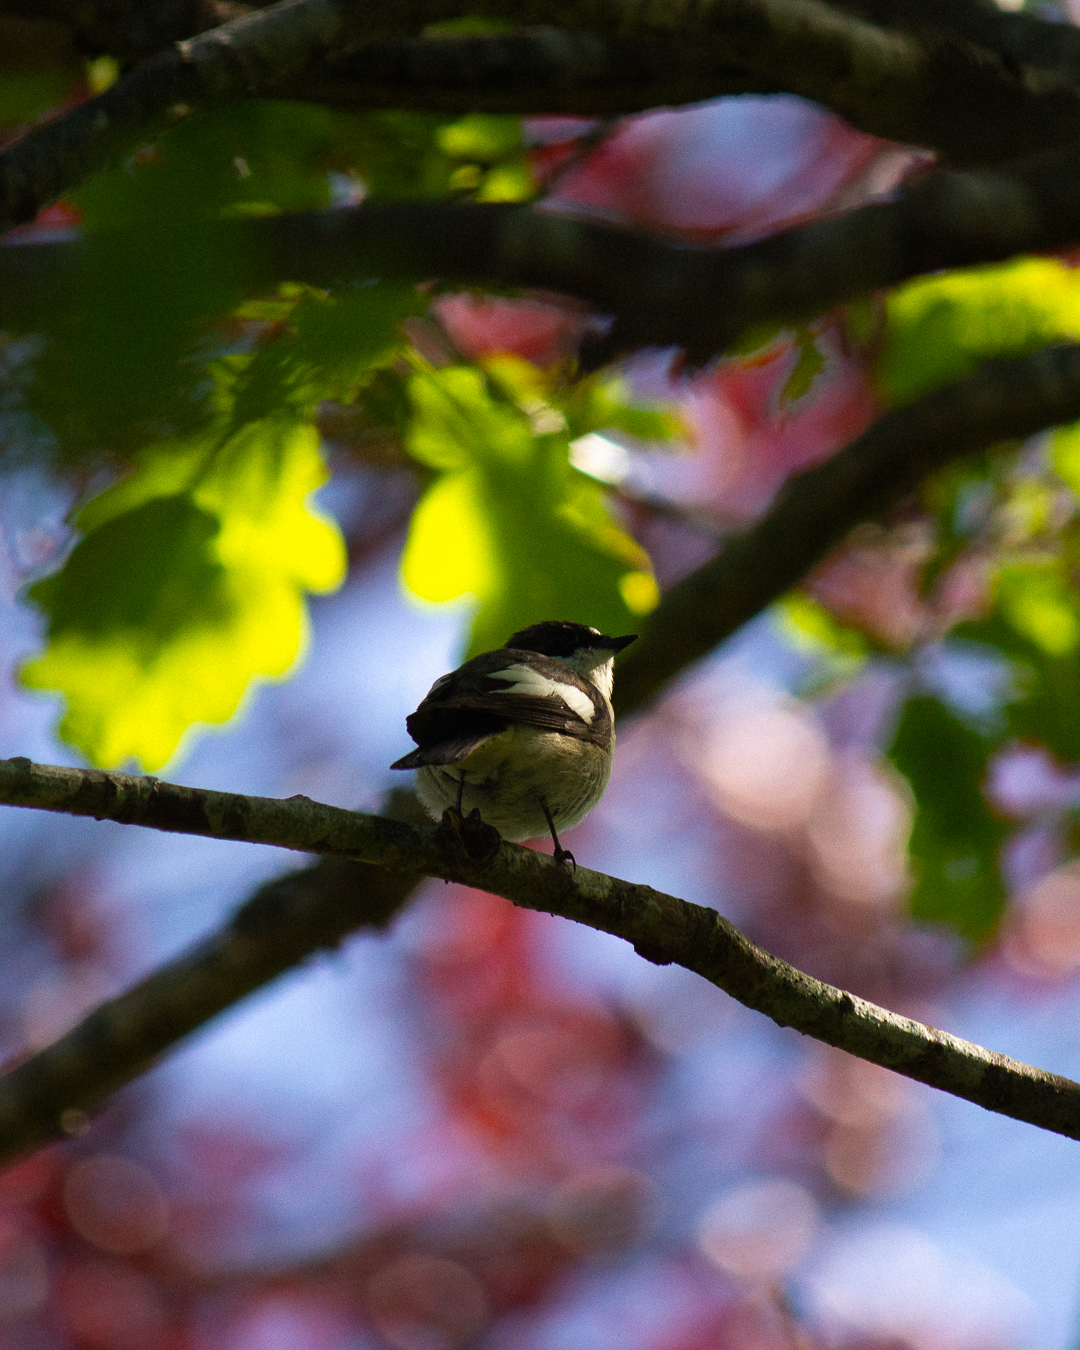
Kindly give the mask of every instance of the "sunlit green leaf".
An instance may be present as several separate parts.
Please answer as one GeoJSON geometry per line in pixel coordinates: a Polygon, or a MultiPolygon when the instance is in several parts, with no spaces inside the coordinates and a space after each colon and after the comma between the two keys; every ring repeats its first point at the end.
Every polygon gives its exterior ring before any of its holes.
{"type": "Polygon", "coordinates": [[[345,568],[344,546],[335,524],[310,506],[310,496],[326,477],[313,428],[294,419],[278,418],[250,424],[219,446],[212,436],[145,452],[138,471],[90,502],[76,520],[84,535],[60,572],[31,587],[30,596],[49,616],[49,641],[44,653],[23,666],[22,681],[31,688],[61,692],[67,702],[59,733],[98,765],[110,767],[132,761],[151,771],[171,760],[192,725],[228,721],[254,681],[284,677],[301,653],[308,635],[304,591],[326,592],[340,584],[345,568]]]}
{"type": "Polygon", "coordinates": [[[871,647],[864,635],[840,621],[826,608],[803,591],[793,591],[774,607],[774,613],[784,635],[795,649],[825,662],[837,674],[851,675],[865,663],[871,647]]]}
{"type": "MultiPolygon", "coordinates": [[[[548,405],[520,407],[473,367],[419,371],[409,387],[416,411],[406,439],[412,455],[441,474],[425,493],[413,516],[402,562],[403,583],[418,598],[436,603],[467,597],[478,603],[470,647],[473,652],[500,645],[515,628],[546,618],[563,618],[589,623],[608,632],[625,632],[656,603],[657,593],[648,558],[611,516],[599,485],[571,467],[565,417],[552,417],[547,431],[536,432],[548,405]]],[[[521,370],[514,370],[518,398],[526,397],[521,370]]],[[[512,371],[503,368],[503,389],[512,371]]]]}
{"type": "Polygon", "coordinates": [[[1003,264],[958,270],[916,279],[897,288],[886,299],[886,336],[877,371],[878,385],[888,402],[903,403],[962,377],[990,357],[1019,356],[1053,342],[1080,338],[1080,272],[1050,258],[1024,258],[1003,264]]]}
{"type": "Polygon", "coordinates": [[[1080,609],[1074,583],[1064,574],[1060,559],[1049,557],[1043,559],[1023,560],[1006,564],[999,569],[995,582],[996,597],[1001,614],[1014,630],[1049,656],[1061,657],[1075,650],[1080,642],[1080,609]]]}

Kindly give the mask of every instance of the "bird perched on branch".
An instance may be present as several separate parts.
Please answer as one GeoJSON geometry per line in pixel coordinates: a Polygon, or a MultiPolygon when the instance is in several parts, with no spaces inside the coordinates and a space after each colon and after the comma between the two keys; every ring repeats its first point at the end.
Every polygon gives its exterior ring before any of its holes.
{"type": "Polygon", "coordinates": [[[608,637],[582,624],[547,620],[514,633],[503,647],[477,656],[437,681],[405,724],[418,748],[394,763],[392,769],[417,769],[416,794],[431,816],[439,820],[447,809],[479,818],[511,842],[532,838],[550,829],[558,862],[575,861],[559,842],[558,831],[575,827],[600,801],[610,776],[614,742],[612,704],[613,660],[636,636],[608,637]]]}

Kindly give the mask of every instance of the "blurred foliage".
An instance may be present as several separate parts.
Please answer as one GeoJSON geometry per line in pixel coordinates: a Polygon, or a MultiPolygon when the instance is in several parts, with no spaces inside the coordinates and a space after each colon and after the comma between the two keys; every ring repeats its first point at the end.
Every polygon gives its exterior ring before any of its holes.
{"type": "Polygon", "coordinates": [[[887,754],[911,787],[916,807],[909,848],[915,880],[909,907],[914,918],[947,923],[970,940],[981,941],[992,935],[1004,903],[1004,889],[999,870],[999,851],[1006,827],[989,812],[982,791],[993,742],[936,699],[920,695],[906,702],[887,754]]]}
{"type": "Polygon", "coordinates": [[[84,64],[69,33],[60,25],[0,11],[0,127],[13,128],[32,122],[75,93],[85,76],[84,64]]]}
{"type": "MultiPolygon", "coordinates": [[[[67,705],[60,733],[97,764],[159,768],[173,756],[190,726],[230,718],[254,680],[282,677],[302,651],[306,629],[303,593],[331,589],[343,579],[344,549],[337,528],[312,509],[307,499],[325,477],[315,427],[319,403],[370,403],[373,418],[412,416],[406,369],[393,364],[405,347],[400,324],[429,305],[413,286],[369,281],[330,295],[296,285],[236,306],[242,256],[191,247],[192,226],[198,222],[326,207],[334,192],[386,198],[457,194],[488,201],[525,199],[535,191],[517,118],[389,113],[353,114],[297,103],[254,100],[192,119],[76,192],[72,203],[98,245],[66,305],[43,323],[43,341],[25,388],[25,406],[54,433],[63,462],[101,459],[134,466],[123,479],[82,507],[73,522],[82,535],[61,571],[30,588],[29,597],[48,617],[48,646],[22,669],[26,686],[62,693],[67,705]]],[[[568,539],[581,535],[600,556],[625,554],[619,578],[636,567],[642,580],[624,582],[639,604],[654,592],[647,561],[607,517],[594,487],[576,478],[560,505],[568,539]]],[[[88,71],[96,89],[116,76],[106,57],[88,71]]],[[[489,492],[483,508],[498,517],[504,504],[489,492]]],[[[532,454],[529,418],[523,418],[526,454],[532,454]]],[[[578,583],[583,598],[593,584],[586,571],[578,583]]]]}
{"type": "Polygon", "coordinates": [[[601,485],[570,466],[569,450],[572,439],[602,427],[633,426],[639,435],[670,430],[669,420],[621,404],[618,387],[594,378],[563,390],[523,360],[506,355],[485,361],[483,370],[462,366],[439,370],[420,366],[409,385],[414,411],[407,438],[409,452],[439,474],[414,511],[402,564],[403,582],[415,596],[435,604],[468,596],[478,603],[470,644],[473,653],[501,645],[514,629],[553,616],[590,624],[606,632],[625,633],[656,604],[658,594],[648,557],[608,512],[601,485]]]}
{"type": "Polygon", "coordinates": [[[814,332],[805,327],[801,327],[795,330],[794,341],[797,354],[796,362],[781,391],[781,406],[797,400],[810,391],[815,379],[825,368],[825,359],[816,344],[814,332]]]}
{"type": "Polygon", "coordinates": [[[73,461],[97,453],[132,454],[147,442],[196,431],[208,417],[211,386],[205,368],[227,339],[220,326],[237,302],[245,258],[222,238],[213,250],[191,246],[193,222],[323,208],[330,204],[334,181],[377,198],[462,194],[483,200],[519,200],[534,193],[517,118],[456,117],[403,113],[352,114],[300,103],[252,100],[189,120],[115,170],[97,175],[72,197],[85,229],[98,237],[91,264],[80,273],[68,303],[44,321],[45,346],[27,397],[30,408],[55,432],[62,457],[73,461]]]}
{"type": "Polygon", "coordinates": [[[815,687],[821,688],[852,677],[863,667],[872,649],[872,644],[863,632],[841,621],[822,604],[802,590],[797,590],[785,597],[775,608],[775,616],[779,622],[782,634],[795,649],[815,659],[824,669],[824,673],[813,677],[815,687]]]}
{"type": "Polygon", "coordinates": [[[278,299],[244,305],[238,316],[267,326],[267,337],[255,351],[222,358],[210,365],[214,414],[209,427],[190,437],[162,441],[138,453],[135,472],[85,505],[74,523],[84,533],[61,572],[31,587],[30,598],[49,615],[49,647],[22,671],[25,685],[62,692],[69,704],[60,732],[96,763],[111,766],[131,759],[151,770],[170,760],[189,724],[221,722],[233,715],[252,680],[284,676],[302,649],[306,626],[302,592],[332,590],[344,576],[344,547],[336,527],[306,504],[325,476],[313,421],[320,399],[352,400],[393,357],[400,343],[398,322],[423,304],[412,287],[376,283],[332,297],[306,288],[284,287],[278,299]]]}
{"type": "Polygon", "coordinates": [[[1024,258],[1001,264],[959,270],[918,278],[897,288],[887,297],[885,337],[877,368],[878,387],[889,403],[902,404],[963,377],[988,357],[1016,357],[1057,341],[1074,341],[1080,338],[1080,271],[1049,258],[1024,258]]]}

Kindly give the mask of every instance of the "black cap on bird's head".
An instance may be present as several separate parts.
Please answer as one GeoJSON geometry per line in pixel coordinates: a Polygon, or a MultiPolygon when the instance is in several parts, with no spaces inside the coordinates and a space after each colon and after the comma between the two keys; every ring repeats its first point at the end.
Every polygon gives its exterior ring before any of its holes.
{"type": "Polygon", "coordinates": [[[584,651],[605,652],[613,656],[635,640],[637,635],[614,637],[601,634],[598,630],[584,625],[567,621],[544,621],[515,632],[503,646],[510,648],[533,652],[562,660],[584,651]]]}

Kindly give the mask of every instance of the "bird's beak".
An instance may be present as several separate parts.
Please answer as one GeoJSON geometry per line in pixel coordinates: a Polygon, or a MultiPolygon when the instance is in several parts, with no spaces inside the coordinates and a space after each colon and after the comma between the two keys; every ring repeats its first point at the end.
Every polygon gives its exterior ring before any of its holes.
{"type": "Polygon", "coordinates": [[[615,653],[619,652],[628,646],[637,639],[638,635],[628,635],[619,637],[609,637],[605,638],[604,643],[605,647],[615,653]]]}

